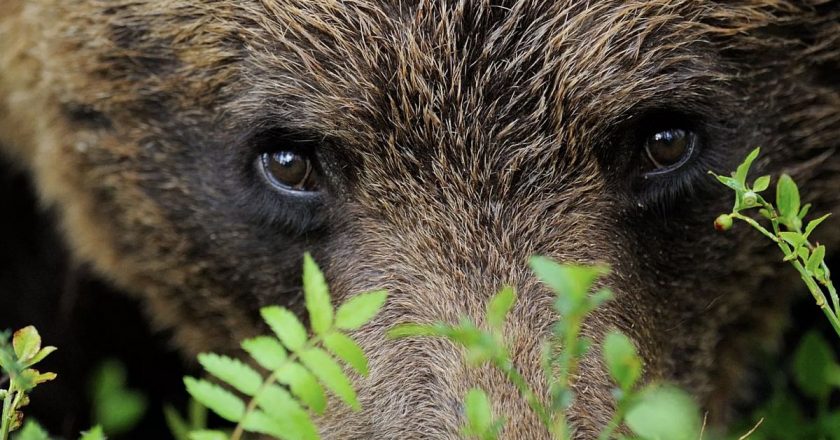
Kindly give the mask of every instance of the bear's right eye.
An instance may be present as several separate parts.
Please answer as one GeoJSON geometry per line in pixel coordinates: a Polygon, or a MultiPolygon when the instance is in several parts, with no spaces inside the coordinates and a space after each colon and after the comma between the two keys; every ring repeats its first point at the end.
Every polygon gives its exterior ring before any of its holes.
{"type": "Polygon", "coordinates": [[[282,150],[268,153],[264,153],[259,156],[257,166],[265,180],[273,187],[282,191],[309,192],[316,192],[319,188],[319,174],[313,159],[304,153],[292,150],[282,150]]]}

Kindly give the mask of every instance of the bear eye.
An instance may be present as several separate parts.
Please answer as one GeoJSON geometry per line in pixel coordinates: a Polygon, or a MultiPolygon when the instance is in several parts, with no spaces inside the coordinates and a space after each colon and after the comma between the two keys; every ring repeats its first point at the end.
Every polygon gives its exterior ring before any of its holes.
{"type": "Polygon", "coordinates": [[[696,147],[696,134],[692,131],[680,128],[670,128],[664,130],[658,131],[648,136],[644,144],[645,153],[650,163],[647,170],[647,174],[656,174],[668,172],[675,170],[685,164],[692,156],[696,147]]]}
{"type": "Polygon", "coordinates": [[[273,152],[261,154],[258,160],[258,166],[263,175],[270,185],[281,190],[291,191],[308,192],[318,191],[319,183],[319,174],[312,160],[309,156],[293,150],[281,150],[273,152]]]}

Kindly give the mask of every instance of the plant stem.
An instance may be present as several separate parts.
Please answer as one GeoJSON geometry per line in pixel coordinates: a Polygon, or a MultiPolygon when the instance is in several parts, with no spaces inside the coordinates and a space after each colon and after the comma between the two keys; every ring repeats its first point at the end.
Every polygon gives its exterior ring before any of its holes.
{"type": "MultiPolygon", "coordinates": [[[[245,430],[244,424],[249,414],[253,412],[257,408],[259,399],[261,395],[266,389],[277,381],[277,372],[281,370],[284,366],[296,361],[299,357],[297,352],[290,352],[289,356],[283,361],[283,364],[274,371],[265,379],[260,387],[248,403],[242,418],[237,424],[229,440],[240,440],[245,430]]],[[[306,343],[299,351],[303,351],[316,346],[321,340],[321,336],[315,336],[306,343]]],[[[7,440],[1,438],[0,440],[7,440]]]]}
{"type": "Polygon", "coordinates": [[[13,402],[15,391],[15,386],[14,379],[10,379],[9,384],[8,391],[4,399],[2,413],[0,423],[0,440],[8,440],[10,429],[11,421],[13,417],[13,402]]]}
{"type": "Polygon", "coordinates": [[[628,399],[625,397],[618,400],[616,409],[610,421],[606,426],[604,430],[599,434],[598,440],[609,440],[612,436],[615,431],[620,425],[626,411],[626,407],[625,403],[628,399]]]}
{"type": "Polygon", "coordinates": [[[546,410],[535,393],[531,389],[522,375],[511,365],[511,364],[508,363],[504,364],[496,364],[508,378],[519,390],[528,403],[531,408],[537,415],[547,428],[551,426],[551,422],[548,414],[546,410]]]}

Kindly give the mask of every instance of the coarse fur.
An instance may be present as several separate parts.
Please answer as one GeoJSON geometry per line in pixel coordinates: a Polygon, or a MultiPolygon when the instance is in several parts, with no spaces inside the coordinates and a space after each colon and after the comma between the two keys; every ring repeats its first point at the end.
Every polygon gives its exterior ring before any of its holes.
{"type": "MultiPolygon", "coordinates": [[[[300,310],[300,255],[309,249],[325,270],[337,302],[366,289],[386,288],[391,296],[381,316],[355,334],[370,356],[371,377],[357,380],[364,411],[357,415],[335,404],[320,423],[326,439],[457,438],[462,398],[471,386],[483,387],[506,420],[505,439],[548,438],[514,388],[492,369],[468,370],[454,345],[431,339],[387,340],[383,333],[396,323],[480,318],[488,298],[504,283],[516,287],[520,298],[506,329],[517,366],[536,389],[546,392],[540,369],[540,343],[553,323],[552,295],[528,273],[526,259],[535,253],[567,262],[606,263],[613,269],[606,281],[617,297],[585,323],[584,333],[597,339],[612,327],[635,339],[645,360],[647,380],[670,379],[689,388],[720,421],[735,397],[756,341],[772,341],[797,281],[769,246],[743,227],[726,236],[714,232],[710,220],[728,208],[730,195],[704,173],[731,169],[756,145],[764,149],[757,167],[763,173],[791,172],[818,212],[840,212],[840,83],[840,2],[833,0],[553,0],[396,1],[374,0],[3,0],[0,9],[0,140],[8,156],[31,174],[44,204],[58,210],[66,239],[78,261],[91,263],[101,276],[144,299],[154,323],[174,330],[176,343],[187,353],[233,349],[242,338],[260,332],[258,307],[280,303],[300,310]],[[253,170],[257,155],[292,143],[313,149],[324,175],[322,195],[305,199],[272,191],[253,170]],[[671,123],[693,128],[703,140],[700,154],[681,170],[662,176],[642,176],[640,142],[648,130],[671,123]]],[[[595,348],[584,360],[575,386],[578,396],[571,417],[580,439],[592,438],[612,413],[611,387],[595,348]]],[[[840,247],[840,229],[835,222],[818,236],[831,250],[840,247]]]]}

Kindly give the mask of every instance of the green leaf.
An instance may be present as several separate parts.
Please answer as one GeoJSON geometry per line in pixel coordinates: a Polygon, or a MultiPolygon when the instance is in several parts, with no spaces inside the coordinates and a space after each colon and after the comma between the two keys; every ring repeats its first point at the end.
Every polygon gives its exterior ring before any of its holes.
{"type": "Polygon", "coordinates": [[[818,226],[830,216],[830,213],[816,219],[812,220],[807,224],[804,235],[805,235],[806,239],[815,229],[818,226]]]}
{"type": "Polygon", "coordinates": [[[86,432],[83,432],[79,440],[105,440],[106,438],[104,434],[102,426],[95,426],[95,427],[86,432]]]}
{"type": "Polygon", "coordinates": [[[619,332],[610,332],[606,337],[603,343],[603,355],[609,371],[612,377],[616,382],[621,390],[625,392],[629,392],[635,384],[641,375],[642,367],[642,363],[633,344],[627,336],[619,332]]]}
{"type": "Polygon", "coordinates": [[[607,272],[606,268],[598,266],[562,265],[544,257],[532,257],[530,261],[531,268],[540,280],[551,288],[558,296],[561,312],[565,315],[585,304],[586,295],[598,277],[602,276],[607,272]]]}
{"type": "Polygon", "coordinates": [[[790,176],[784,173],[780,178],[777,184],[777,207],[783,219],[789,219],[798,216],[800,208],[800,198],[798,189],[796,184],[790,176]]]}
{"type": "Polygon", "coordinates": [[[311,327],[316,334],[322,335],[330,329],[332,325],[333,315],[333,309],[327,284],[323,274],[309,253],[304,254],[303,275],[303,286],[306,306],[309,313],[311,327]]]}
{"type": "Polygon", "coordinates": [[[50,354],[56,351],[58,349],[53,346],[48,346],[42,348],[37,354],[27,361],[22,363],[24,367],[29,367],[34,365],[40,362],[44,359],[50,354]]]}
{"type": "Polygon", "coordinates": [[[716,178],[719,181],[731,189],[738,191],[742,191],[746,190],[745,186],[740,183],[732,177],[724,176],[719,175],[712,173],[716,178]]]}
{"type": "Polygon", "coordinates": [[[491,328],[500,329],[504,326],[505,320],[507,315],[514,305],[516,301],[516,295],[514,289],[510,286],[506,286],[493,296],[490,300],[487,306],[487,321],[491,328]]]}
{"type": "Polygon", "coordinates": [[[99,367],[94,374],[91,386],[91,393],[93,397],[93,421],[111,435],[119,435],[131,431],[139,422],[147,410],[147,399],[142,393],[127,388],[126,370],[123,364],[115,360],[105,360],[99,367]]]}
{"type": "Polygon", "coordinates": [[[189,436],[190,428],[188,424],[172,405],[167,404],[163,408],[164,417],[168,428],[170,432],[176,440],[189,440],[189,436]]]}
{"type": "Polygon", "coordinates": [[[316,348],[311,348],[301,352],[299,356],[303,364],[329,389],[338,397],[355,411],[359,411],[361,408],[356,396],[355,392],[348,377],[344,374],[340,366],[323,350],[316,348]]]}
{"type": "Polygon", "coordinates": [[[50,438],[48,434],[38,423],[33,420],[29,420],[18,433],[14,440],[49,440],[50,438]]]}
{"type": "Polygon", "coordinates": [[[497,438],[503,425],[494,419],[492,409],[489,399],[483,390],[476,388],[472,388],[468,392],[465,398],[464,405],[466,420],[466,424],[461,433],[466,437],[476,437],[482,440],[493,440],[497,438]]]}
{"type": "Polygon", "coordinates": [[[308,414],[292,396],[284,389],[275,385],[271,385],[258,398],[258,404],[266,413],[280,424],[283,432],[288,436],[286,438],[309,440],[318,440],[318,432],[308,414]]]}
{"type": "Polygon", "coordinates": [[[302,349],[307,340],[307,333],[305,328],[295,315],[294,313],[287,309],[277,306],[269,306],[261,309],[261,315],[281,341],[290,351],[296,352],[302,349]]]}
{"type": "Polygon", "coordinates": [[[314,412],[318,414],[323,414],[327,404],[326,396],[322,387],[312,373],[297,362],[289,362],[275,372],[279,382],[289,386],[292,393],[296,396],[314,412]]]}
{"type": "Polygon", "coordinates": [[[831,390],[829,379],[834,359],[831,349],[825,339],[819,334],[815,332],[810,332],[803,337],[794,355],[793,370],[795,381],[804,394],[819,400],[827,398],[831,390]]]}
{"type": "Polygon", "coordinates": [[[750,168],[755,159],[757,158],[760,152],[760,148],[756,148],[751,151],[745,159],[737,168],[734,176],[735,180],[741,184],[741,185],[746,186],[746,179],[750,168]]]}
{"type": "Polygon", "coordinates": [[[246,407],[243,401],[232,393],[216,385],[204,380],[200,380],[190,377],[185,377],[184,382],[190,395],[203,405],[224,419],[235,423],[241,420],[245,412],[246,407]]]}
{"type": "Polygon", "coordinates": [[[388,330],[387,335],[389,338],[396,339],[410,337],[444,336],[441,332],[439,326],[435,325],[421,324],[406,323],[404,324],[399,324],[388,330]]]}
{"type": "Polygon", "coordinates": [[[34,326],[28,326],[19,330],[14,333],[12,342],[15,354],[18,360],[25,363],[35,357],[41,349],[41,338],[37,330],[34,326]]]}
{"type": "Polygon", "coordinates": [[[766,175],[758,178],[754,181],[752,189],[755,192],[760,192],[765,190],[769,187],[772,176],[766,175]]]}
{"type": "Polygon", "coordinates": [[[698,406],[687,393],[676,388],[663,386],[649,388],[643,391],[628,411],[625,420],[628,427],[636,434],[648,440],[693,440],[698,438],[701,424],[698,406]]]}
{"type": "Polygon", "coordinates": [[[268,336],[260,336],[254,338],[248,339],[242,342],[241,347],[261,366],[270,371],[280,368],[286,360],[288,356],[286,351],[281,344],[276,338],[268,336]]]}
{"type": "Polygon", "coordinates": [[[190,440],[229,440],[228,436],[223,432],[215,430],[202,430],[198,431],[194,431],[189,434],[190,440]]]}
{"type": "Polygon", "coordinates": [[[806,268],[808,271],[813,272],[821,265],[824,259],[825,255],[826,249],[824,245],[818,245],[814,250],[807,261],[806,268]]]}
{"type": "Polygon", "coordinates": [[[797,248],[802,245],[805,241],[804,235],[798,232],[794,231],[783,231],[778,235],[785,241],[790,244],[795,248],[797,248]]]}
{"type": "Polygon", "coordinates": [[[810,203],[806,203],[806,204],[802,206],[798,215],[799,219],[801,220],[805,218],[812,206],[812,204],[810,203]]]}
{"type": "Polygon", "coordinates": [[[380,310],[388,297],[386,291],[374,291],[357,295],[349,299],[339,307],[336,313],[336,320],[335,324],[339,329],[348,330],[353,330],[357,329],[371,320],[380,310]]]}
{"type": "Polygon", "coordinates": [[[268,435],[280,439],[294,439],[295,437],[288,435],[281,422],[276,419],[269,416],[264,412],[257,410],[255,410],[246,415],[245,419],[243,421],[243,427],[246,431],[251,432],[268,435]]]}
{"type": "Polygon", "coordinates": [[[325,348],[335,356],[340,359],[362,376],[368,376],[368,362],[363,350],[358,345],[356,342],[346,335],[336,331],[328,333],[324,336],[323,341],[325,348]]]}
{"type": "Polygon", "coordinates": [[[245,395],[252,396],[257,392],[262,384],[263,380],[260,374],[250,367],[238,360],[213,353],[203,353],[198,355],[198,361],[203,366],[206,371],[231,386],[245,395]]]}

